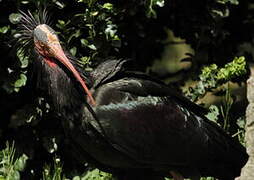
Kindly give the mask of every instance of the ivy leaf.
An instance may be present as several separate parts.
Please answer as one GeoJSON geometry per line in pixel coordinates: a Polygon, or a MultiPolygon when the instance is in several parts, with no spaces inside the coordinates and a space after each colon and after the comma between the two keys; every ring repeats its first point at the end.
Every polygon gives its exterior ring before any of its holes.
{"type": "Polygon", "coordinates": [[[209,108],[210,112],[206,115],[205,115],[208,119],[212,121],[217,122],[219,114],[219,108],[217,106],[213,105],[212,104],[209,108]]]}
{"type": "Polygon", "coordinates": [[[7,33],[10,28],[10,26],[2,26],[4,27],[0,27],[0,33],[5,34],[7,33]]]}
{"type": "Polygon", "coordinates": [[[21,87],[26,85],[27,79],[26,75],[24,74],[20,74],[20,78],[19,79],[15,81],[14,86],[14,91],[18,92],[21,87]]]}
{"type": "Polygon", "coordinates": [[[77,52],[77,48],[75,47],[74,47],[70,49],[70,52],[72,56],[75,56],[77,52]]]}
{"type": "Polygon", "coordinates": [[[86,46],[93,50],[97,50],[96,46],[93,44],[86,46]]]}
{"type": "Polygon", "coordinates": [[[84,65],[89,63],[90,59],[89,57],[85,56],[83,57],[81,57],[80,60],[81,64],[85,64],[84,65]]]}
{"type": "Polygon", "coordinates": [[[95,170],[88,171],[84,177],[82,177],[82,180],[112,180],[113,176],[111,174],[101,171],[97,169],[93,169],[95,170]]]}
{"type": "Polygon", "coordinates": [[[103,8],[108,10],[112,10],[113,8],[113,4],[109,3],[104,3],[102,7],[103,8]]]}
{"type": "Polygon", "coordinates": [[[243,116],[239,118],[238,118],[236,123],[237,123],[238,126],[242,129],[244,129],[245,128],[246,120],[244,116],[243,116]]]}
{"type": "Polygon", "coordinates": [[[9,15],[9,20],[12,24],[16,24],[19,23],[20,19],[21,21],[21,14],[17,13],[13,13],[9,15]]]}
{"type": "Polygon", "coordinates": [[[88,46],[89,43],[88,40],[82,38],[80,41],[81,41],[81,45],[84,47],[88,46]]]}

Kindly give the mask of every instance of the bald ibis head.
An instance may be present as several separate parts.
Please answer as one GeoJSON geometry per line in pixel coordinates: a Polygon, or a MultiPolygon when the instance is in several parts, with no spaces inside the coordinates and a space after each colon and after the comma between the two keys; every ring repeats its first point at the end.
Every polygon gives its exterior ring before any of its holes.
{"type": "MultiPolygon", "coordinates": [[[[29,15],[28,15],[23,12],[20,13],[22,14],[21,21],[21,28],[22,36],[21,41],[22,39],[25,44],[33,44],[35,48],[35,50],[39,55],[43,57],[42,60],[44,60],[51,68],[55,68],[57,65],[57,63],[61,63],[63,65],[72,73],[75,78],[80,84],[84,90],[86,94],[87,94],[91,104],[95,106],[95,102],[84,80],[65,54],[56,33],[53,29],[43,22],[47,16],[44,14],[41,16],[45,18],[42,18],[37,21],[32,15],[29,11],[29,15]]],[[[42,12],[45,13],[47,12],[42,12]]]]}

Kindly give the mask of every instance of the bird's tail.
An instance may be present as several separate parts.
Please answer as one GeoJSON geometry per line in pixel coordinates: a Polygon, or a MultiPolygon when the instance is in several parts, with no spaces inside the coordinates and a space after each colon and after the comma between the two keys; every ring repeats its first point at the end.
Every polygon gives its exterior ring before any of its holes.
{"type": "Polygon", "coordinates": [[[211,148],[209,151],[209,158],[211,166],[207,173],[216,175],[216,178],[218,178],[221,180],[232,180],[236,177],[240,175],[241,168],[244,166],[248,159],[248,154],[247,156],[246,150],[239,142],[231,137],[227,134],[213,122],[206,120],[207,125],[206,128],[208,136],[211,137],[211,141],[209,143],[209,147],[211,148]]]}

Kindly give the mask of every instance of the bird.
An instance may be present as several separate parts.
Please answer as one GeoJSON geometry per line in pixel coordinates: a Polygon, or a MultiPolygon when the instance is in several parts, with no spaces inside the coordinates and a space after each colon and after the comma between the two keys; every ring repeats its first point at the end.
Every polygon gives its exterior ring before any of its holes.
{"type": "Polygon", "coordinates": [[[69,54],[61,44],[57,34],[47,23],[48,17],[47,12],[43,11],[39,18],[35,18],[29,11],[26,13],[20,10],[21,18],[19,26],[21,49],[27,52],[31,59],[36,78],[36,90],[42,93],[50,104],[56,116],[60,119],[65,133],[69,140],[72,152],[77,160],[82,163],[87,161],[103,171],[111,172],[121,179],[126,180],[147,179],[156,180],[166,177],[172,177],[176,180],[181,180],[185,178],[196,180],[202,177],[211,176],[223,180],[231,180],[240,175],[240,171],[246,162],[248,158],[245,148],[237,141],[232,138],[219,126],[205,117],[206,109],[192,102],[172,88],[159,80],[140,72],[128,70],[128,59],[107,59],[90,72],[86,72],[78,66],[77,59],[69,54]]]}

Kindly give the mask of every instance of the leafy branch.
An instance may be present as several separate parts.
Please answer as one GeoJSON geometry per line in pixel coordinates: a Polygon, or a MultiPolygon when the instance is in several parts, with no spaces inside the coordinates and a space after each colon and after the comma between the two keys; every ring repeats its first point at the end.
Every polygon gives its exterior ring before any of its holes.
{"type": "Polygon", "coordinates": [[[210,65],[203,68],[200,75],[199,76],[199,80],[196,86],[195,87],[191,87],[190,86],[189,91],[187,94],[193,101],[196,101],[200,98],[204,96],[207,92],[212,90],[223,84],[224,84],[230,81],[245,75],[247,73],[246,64],[245,58],[243,56],[239,57],[235,57],[233,61],[229,63],[228,63],[222,68],[220,68],[215,64],[210,65]]]}

